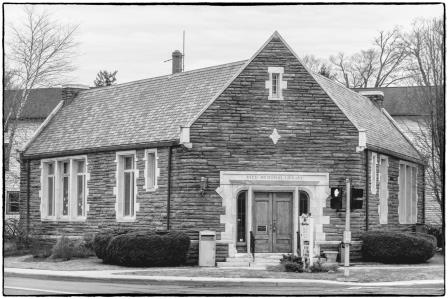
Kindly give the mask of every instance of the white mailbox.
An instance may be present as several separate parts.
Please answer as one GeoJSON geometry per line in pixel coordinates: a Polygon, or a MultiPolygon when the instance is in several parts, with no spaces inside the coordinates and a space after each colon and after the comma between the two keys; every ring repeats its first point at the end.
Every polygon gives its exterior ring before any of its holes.
{"type": "Polygon", "coordinates": [[[199,266],[210,267],[214,267],[215,265],[216,240],[216,232],[212,231],[200,231],[199,234],[199,266]]]}

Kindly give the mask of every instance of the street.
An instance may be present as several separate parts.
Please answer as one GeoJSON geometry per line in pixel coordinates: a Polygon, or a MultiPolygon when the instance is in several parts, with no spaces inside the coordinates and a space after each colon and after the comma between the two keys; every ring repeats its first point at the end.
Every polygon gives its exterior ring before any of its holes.
{"type": "Polygon", "coordinates": [[[38,278],[4,277],[4,295],[42,295],[53,296],[57,295],[108,294],[183,294],[187,295],[204,294],[230,294],[253,295],[357,295],[369,294],[390,295],[441,295],[444,293],[443,288],[443,284],[433,284],[386,287],[382,286],[358,286],[329,284],[324,282],[314,283],[298,283],[294,285],[280,285],[276,286],[268,285],[253,285],[249,284],[245,285],[220,285],[220,283],[197,283],[193,284],[173,282],[172,284],[162,283],[122,283],[91,281],[66,281],[38,278]]]}

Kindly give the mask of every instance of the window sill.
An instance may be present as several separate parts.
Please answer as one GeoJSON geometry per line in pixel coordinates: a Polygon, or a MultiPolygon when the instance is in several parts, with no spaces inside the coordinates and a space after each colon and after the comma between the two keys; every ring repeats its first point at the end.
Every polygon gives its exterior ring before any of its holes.
{"type": "Polygon", "coordinates": [[[18,219],[20,218],[20,214],[18,213],[6,213],[5,215],[5,219],[18,219]]]}
{"type": "Polygon", "coordinates": [[[268,99],[269,100],[276,101],[280,101],[285,99],[281,96],[279,97],[278,97],[269,96],[268,99]]]}
{"type": "Polygon", "coordinates": [[[146,192],[152,192],[157,191],[158,187],[157,185],[156,187],[150,188],[145,188],[147,187],[144,188],[146,192]]]}
{"type": "Polygon", "coordinates": [[[47,218],[44,218],[40,221],[51,222],[84,222],[86,221],[86,217],[68,218],[51,218],[45,217],[47,218]]]}
{"type": "Polygon", "coordinates": [[[116,221],[119,222],[134,222],[136,221],[136,217],[122,217],[120,218],[116,218],[116,221]]]}

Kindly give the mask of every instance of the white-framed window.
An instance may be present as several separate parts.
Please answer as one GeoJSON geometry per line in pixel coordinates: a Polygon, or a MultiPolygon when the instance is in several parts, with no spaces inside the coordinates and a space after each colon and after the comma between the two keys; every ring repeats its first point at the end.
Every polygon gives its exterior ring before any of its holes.
{"type": "Polygon", "coordinates": [[[137,161],[136,151],[125,151],[123,152],[118,152],[116,157],[117,169],[116,177],[117,179],[117,185],[115,190],[116,198],[116,218],[118,222],[135,221],[136,217],[136,210],[137,212],[139,207],[136,201],[138,188],[136,184],[139,172],[136,165],[137,161]]]}
{"type": "Polygon", "coordinates": [[[145,169],[144,173],[145,177],[145,187],[146,191],[155,191],[158,187],[158,180],[160,169],[159,171],[158,164],[158,160],[157,149],[146,149],[145,151],[145,155],[144,159],[145,163],[145,169]]]}
{"type": "Polygon", "coordinates": [[[20,192],[18,191],[7,191],[6,206],[6,214],[19,214],[20,210],[19,209],[19,204],[20,192]]]}
{"type": "Polygon", "coordinates": [[[399,224],[415,224],[417,221],[417,196],[417,169],[416,165],[408,162],[400,161],[399,166],[399,204],[398,208],[399,216],[399,224]]]}
{"type": "Polygon", "coordinates": [[[377,155],[376,153],[372,153],[371,158],[371,183],[370,181],[371,192],[372,194],[376,194],[377,192],[377,155]]]}
{"type": "Polygon", "coordinates": [[[287,81],[283,81],[284,68],[282,67],[268,67],[269,79],[270,80],[266,81],[265,87],[270,90],[269,91],[269,100],[283,100],[283,97],[282,90],[287,88],[287,81]]]}
{"type": "Polygon", "coordinates": [[[41,161],[41,188],[40,192],[41,202],[41,219],[49,221],[85,221],[88,208],[86,201],[88,192],[87,187],[87,181],[89,177],[87,170],[87,156],[74,156],[61,158],[45,159],[41,161]],[[78,171],[81,164],[82,170],[81,179],[80,181],[78,171]]]}
{"type": "Polygon", "coordinates": [[[378,210],[379,214],[379,224],[388,224],[388,200],[389,196],[388,185],[388,157],[386,156],[380,155],[379,174],[378,172],[379,180],[379,206],[378,210]]]}
{"type": "Polygon", "coordinates": [[[77,217],[86,217],[86,180],[87,174],[85,161],[81,159],[82,160],[74,160],[75,166],[75,173],[76,177],[75,181],[76,187],[75,185],[76,209],[76,213],[77,217]]]}

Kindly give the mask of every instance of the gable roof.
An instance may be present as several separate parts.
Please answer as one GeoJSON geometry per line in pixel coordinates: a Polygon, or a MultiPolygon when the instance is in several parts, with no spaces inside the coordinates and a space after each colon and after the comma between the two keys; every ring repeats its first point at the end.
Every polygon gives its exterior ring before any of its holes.
{"type": "Polygon", "coordinates": [[[425,89],[429,87],[413,86],[408,86],[406,87],[389,87],[367,88],[354,88],[353,90],[358,91],[382,91],[384,94],[384,99],[383,104],[385,109],[393,116],[420,116],[429,115],[429,106],[422,105],[420,100],[422,89],[425,89]],[[428,110],[424,109],[427,108],[428,110]]]}
{"type": "Polygon", "coordinates": [[[399,153],[414,159],[420,160],[420,156],[416,149],[400,130],[387,115],[385,111],[378,108],[367,98],[347,88],[341,84],[317,74],[313,74],[318,83],[335,102],[358,130],[365,129],[367,138],[367,147],[399,153]]]}
{"type": "Polygon", "coordinates": [[[70,104],[63,107],[29,146],[25,152],[25,156],[40,155],[72,151],[103,149],[117,146],[179,140],[180,126],[185,126],[239,69],[243,65],[243,61],[169,75],[106,87],[80,91],[76,98],[70,104]]]}
{"type": "MultiPolygon", "coordinates": [[[[39,88],[31,90],[28,100],[21,114],[20,119],[45,119],[57,105],[61,99],[61,88],[39,88]]],[[[4,99],[3,114],[4,120],[8,115],[13,104],[14,104],[16,95],[22,91],[20,90],[4,90],[4,99]]]]}
{"type": "MultiPolygon", "coordinates": [[[[25,156],[52,154],[59,154],[70,151],[83,151],[105,149],[125,145],[142,145],[167,141],[179,141],[180,126],[191,126],[214,101],[234,80],[274,37],[280,39],[294,56],[300,61],[297,55],[277,32],[275,32],[254,55],[248,60],[180,73],[101,88],[81,91],[73,102],[60,110],[25,152],[25,156]]],[[[420,160],[419,154],[388,116],[371,103],[369,99],[331,80],[311,72],[301,63],[358,130],[365,129],[367,136],[367,145],[377,150],[382,150],[401,154],[414,160],[420,160]]]]}

